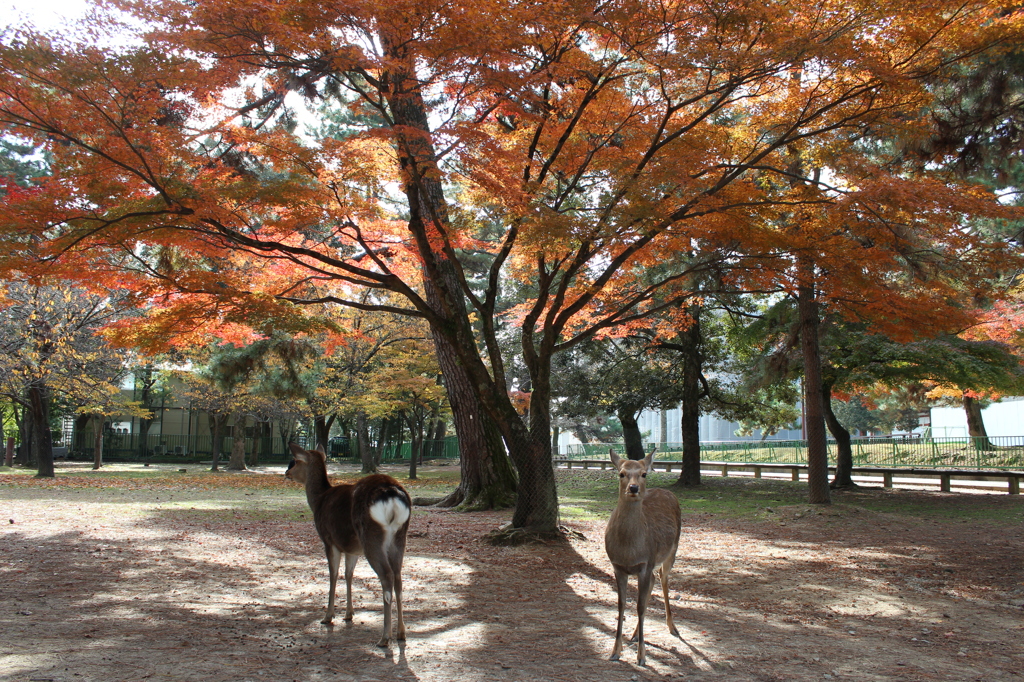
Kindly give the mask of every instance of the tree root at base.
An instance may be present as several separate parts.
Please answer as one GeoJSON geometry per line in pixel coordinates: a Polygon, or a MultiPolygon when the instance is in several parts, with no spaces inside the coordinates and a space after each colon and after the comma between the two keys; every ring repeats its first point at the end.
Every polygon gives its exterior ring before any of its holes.
{"type": "Polygon", "coordinates": [[[479,491],[474,495],[468,495],[464,489],[459,487],[445,497],[417,497],[412,500],[414,506],[433,506],[439,508],[451,508],[461,512],[487,511],[511,508],[514,506],[514,493],[503,495],[488,495],[483,491],[479,491]]]}
{"type": "Polygon", "coordinates": [[[492,545],[509,547],[541,544],[545,545],[566,543],[571,538],[575,539],[584,538],[583,534],[560,525],[555,531],[542,531],[525,528],[515,528],[509,523],[484,536],[484,540],[492,545]]]}

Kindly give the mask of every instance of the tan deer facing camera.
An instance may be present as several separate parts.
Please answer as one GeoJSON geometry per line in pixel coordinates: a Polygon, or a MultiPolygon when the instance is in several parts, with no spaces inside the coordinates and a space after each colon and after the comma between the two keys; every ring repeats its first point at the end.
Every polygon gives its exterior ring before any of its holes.
{"type": "Polygon", "coordinates": [[[291,443],[290,447],[294,458],[285,475],[290,479],[305,485],[307,500],[313,514],[316,529],[323,543],[329,566],[330,583],[327,613],[322,623],[331,625],[335,612],[335,595],[341,556],[345,555],[346,607],[345,621],[352,621],[354,613],[352,602],[352,580],[354,569],[360,555],[364,555],[382,583],[384,618],[383,634],[377,646],[386,647],[391,639],[391,604],[393,595],[397,613],[397,640],[406,639],[401,599],[402,589],[401,572],[411,512],[411,501],[405,489],[392,477],[381,474],[368,475],[353,484],[331,485],[327,475],[325,454],[322,449],[309,451],[291,443]]]}
{"type": "Polygon", "coordinates": [[[679,636],[672,617],[669,602],[668,577],[676,556],[681,531],[681,512],[677,498],[666,489],[646,489],[646,477],[652,466],[654,450],[642,461],[622,459],[611,449],[611,460],[619,475],[619,494],[617,506],[610,516],[605,536],[605,547],[615,573],[618,602],[618,616],[616,637],[611,660],[618,660],[621,654],[625,603],[629,575],[638,575],[638,623],[631,639],[638,642],[638,665],[645,665],[644,620],[645,612],[653,587],[653,574],[657,571],[662,587],[667,623],[671,634],[679,636]]]}

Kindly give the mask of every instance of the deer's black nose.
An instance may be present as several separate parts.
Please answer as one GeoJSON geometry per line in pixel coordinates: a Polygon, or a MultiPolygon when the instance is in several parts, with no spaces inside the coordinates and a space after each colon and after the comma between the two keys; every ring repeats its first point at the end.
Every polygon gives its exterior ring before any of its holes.
{"type": "Polygon", "coordinates": [[[632,494],[637,494],[639,491],[639,485],[635,484],[630,484],[628,487],[629,492],[632,494]]]}

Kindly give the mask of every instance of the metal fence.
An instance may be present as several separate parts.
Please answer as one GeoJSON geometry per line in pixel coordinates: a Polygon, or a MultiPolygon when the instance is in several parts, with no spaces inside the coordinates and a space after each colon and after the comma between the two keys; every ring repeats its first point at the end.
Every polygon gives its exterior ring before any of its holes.
{"type": "MultiPolygon", "coordinates": [[[[140,461],[178,463],[192,463],[212,460],[213,438],[207,435],[152,435],[143,439],[137,434],[108,434],[103,437],[103,460],[109,462],[122,461],[140,461]]],[[[291,457],[280,438],[263,437],[255,438],[246,438],[247,462],[253,464],[264,463],[287,462],[291,457]]],[[[93,434],[89,431],[76,433],[68,458],[92,460],[94,452],[93,434]]],[[[234,444],[234,437],[223,437],[221,449],[221,460],[226,462],[234,444]]]]}
{"type": "MultiPolygon", "coordinates": [[[[432,460],[459,460],[459,452],[458,439],[452,436],[441,440],[424,440],[422,446],[421,461],[432,460]]],[[[401,443],[389,443],[382,449],[381,461],[390,463],[397,462],[407,462],[411,459],[412,443],[408,442],[401,443]]]]}
{"type": "MultiPolygon", "coordinates": [[[[982,438],[960,437],[912,438],[896,437],[858,438],[852,440],[854,466],[956,467],[977,469],[990,468],[1024,468],[1024,436],[982,438]]],[[[212,457],[212,436],[193,436],[152,435],[143,441],[137,434],[111,434],[104,438],[103,455],[105,461],[141,461],[187,463],[210,461],[212,457]]],[[[721,441],[701,443],[701,460],[706,461],[795,464],[806,463],[806,440],[765,440],[761,441],[721,441]]],[[[246,460],[250,465],[288,462],[291,456],[280,438],[246,438],[246,460]]],[[[620,443],[589,443],[562,446],[555,456],[571,459],[606,459],[610,446],[623,455],[625,447],[620,443]]],[[[421,460],[458,460],[459,454],[457,437],[451,436],[441,441],[424,440],[421,460]]],[[[409,462],[412,443],[387,443],[381,450],[380,461],[384,463],[409,462]]],[[[330,444],[330,456],[341,459],[359,459],[358,446],[346,438],[333,438],[330,444]]],[[[92,459],[93,444],[90,432],[79,433],[68,455],[72,459],[92,459]]],[[[656,460],[679,460],[682,456],[682,443],[649,443],[644,444],[647,452],[657,444],[656,460]]],[[[221,458],[227,460],[233,445],[233,437],[224,437],[221,458]]],[[[834,461],[836,450],[835,441],[829,441],[829,457],[834,461]]],[[[301,445],[308,446],[300,435],[294,439],[301,445]]]]}
{"type": "MultiPolygon", "coordinates": [[[[103,460],[109,462],[145,462],[186,463],[208,462],[212,460],[213,440],[210,435],[151,435],[143,439],[137,434],[106,434],[103,443],[103,460]]],[[[248,438],[245,445],[246,461],[249,465],[287,463],[292,456],[280,438],[248,438]]],[[[421,460],[459,459],[458,439],[453,436],[445,439],[423,441],[421,460]]],[[[91,461],[94,453],[94,441],[91,431],[76,433],[73,446],[68,449],[67,458],[91,461]]],[[[330,457],[346,460],[360,460],[357,443],[345,437],[331,438],[328,448],[330,457]]],[[[386,463],[408,462],[411,455],[412,443],[386,443],[381,450],[380,461],[386,463]]],[[[223,437],[221,449],[221,461],[227,461],[234,444],[233,437],[223,437]]],[[[314,447],[300,434],[291,439],[302,447],[314,447]]]]}
{"type": "MultiPolygon", "coordinates": [[[[854,466],[878,466],[990,468],[1024,468],[1024,436],[980,438],[960,437],[915,438],[907,437],[852,438],[854,466]]],[[[701,459],[706,461],[797,464],[806,463],[806,441],[800,440],[722,441],[701,443],[701,459]]],[[[609,447],[614,447],[620,456],[625,450],[621,443],[589,443],[564,446],[559,449],[558,457],[573,459],[603,459],[608,457],[609,447]]],[[[682,456],[682,444],[647,442],[645,452],[657,445],[656,460],[679,460],[682,456]]],[[[836,453],[835,441],[828,441],[829,457],[834,460],[836,453]]]]}

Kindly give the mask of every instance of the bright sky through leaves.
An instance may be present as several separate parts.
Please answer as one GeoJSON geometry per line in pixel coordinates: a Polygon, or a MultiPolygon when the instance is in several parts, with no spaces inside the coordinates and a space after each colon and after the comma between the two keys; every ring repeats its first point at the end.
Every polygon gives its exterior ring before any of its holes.
{"type": "Polygon", "coordinates": [[[43,3],[36,0],[4,0],[0,6],[0,25],[5,28],[14,24],[22,24],[28,19],[40,29],[45,30],[56,28],[63,22],[80,17],[87,11],[88,3],[84,0],[47,0],[43,3]]]}

